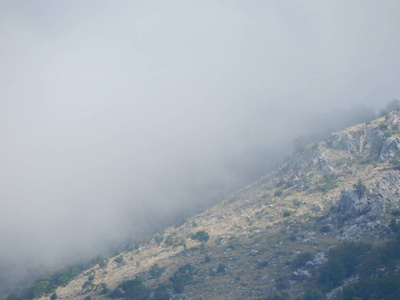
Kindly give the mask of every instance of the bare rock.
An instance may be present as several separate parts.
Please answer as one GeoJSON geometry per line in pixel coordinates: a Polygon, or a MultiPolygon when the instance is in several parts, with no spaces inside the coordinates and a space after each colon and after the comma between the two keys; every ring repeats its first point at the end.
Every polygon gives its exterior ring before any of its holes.
{"type": "Polygon", "coordinates": [[[355,190],[351,188],[344,191],[341,196],[338,203],[339,209],[347,216],[354,216],[363,212],[367,209],[368,205],[368,200],[366,196],[364,195],[360,195],[360,193],[355,190]]]}
{"type": "Polygon", "coordinates": [[[292,273],[292,278],[295,280],[306,280],[312,277],[309,271],[301,269],[298,269],[292,273]]]}
{"type": "Polygon", "coordinates": [[[383,161],[387,161],[395,157],[395,155],[399,153],[400,145],[400,138],[396,137],[389,137],[382,141],[382,147],[379,156],[379,160],[383,161]]]}

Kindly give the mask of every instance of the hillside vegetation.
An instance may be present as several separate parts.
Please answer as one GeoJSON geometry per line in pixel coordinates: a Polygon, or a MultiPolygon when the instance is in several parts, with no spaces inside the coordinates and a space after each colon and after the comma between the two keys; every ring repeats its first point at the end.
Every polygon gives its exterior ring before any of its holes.
{"type": "Polygon", "coordinates": [[[202,299],[399,299],[400,246],[396,234],[400,231],[398,221],[400,213],[400,112],[394,111],[385,116],[366,124],[359,124],[337,133],[320,143],[311,143],[301,138],[295,153],[278,169],[264,176],[257,182],[237,192],[228,199],[197,215],[133,244],[114,256],[106,259],[98,257],[85,267],[69,269],[64,273],[41,279],[26,291],[8,296],[9,300],[25,298],[62,299],[202,299]]]}

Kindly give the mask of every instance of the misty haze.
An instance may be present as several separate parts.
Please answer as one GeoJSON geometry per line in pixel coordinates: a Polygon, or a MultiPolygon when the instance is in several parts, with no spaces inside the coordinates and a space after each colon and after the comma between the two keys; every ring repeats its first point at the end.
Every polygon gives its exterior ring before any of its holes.
{"type": "Polygon", "coordinates": [[[392,99],[400,96],[400,41],[398,33],[400,5],[399,1],[173,1],[22,1],[1,0],[0,5],[0,129],[1,140],[0,171],[0,266],[11,284],[30,269],[63,266],[113,250],[142,235],[151,233],[209,207],[278,166],[285,157],[293,152],[293,141],[300,135],[308,135],[312,141],[319,141],[335,131],[356,123],[370,121],[392,99]]]}

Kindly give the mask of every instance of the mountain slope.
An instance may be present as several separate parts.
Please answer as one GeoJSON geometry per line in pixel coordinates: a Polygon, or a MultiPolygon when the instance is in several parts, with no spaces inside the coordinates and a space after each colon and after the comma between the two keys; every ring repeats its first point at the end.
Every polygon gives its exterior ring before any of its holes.
{"type": "Polygon", "coordinates": [[[327,254],[330,248],[341,241],[358,239],[377,240],[388,238],[393,233],[389,223],[400,210],[399,204],[400,190],[400,173],[397,169],[400,140],[399,128],[400,112],[393,111],[388,115],[367,124],[360,124],[335,134],[319,144],[303,144],[279,169],[266,175],[257,182],[239,191],[224,201],[174,227],[170,227],[113,257],[104,266],[97,265],[83,272],[65,286],[58,287],[53,296],[65,299],[105,299],[111,296],[122,297],[128,290],[119,284],[130,281],[135,288],[146,287],[152,291],[140,298],[152,295],[156,299],[168,299],[167,293],[171,294],[172,299],[260,299],[284,291],[295,297],[302,297],[310,279],[314,276],[314,270],[325,263],[327,254]],[[144,282],[135,281],[138,275],[144,282]],[[308,268],[301,268],[306,260],[308,268]],[[154,292],[159,285],[158,292],[154,292]]]}

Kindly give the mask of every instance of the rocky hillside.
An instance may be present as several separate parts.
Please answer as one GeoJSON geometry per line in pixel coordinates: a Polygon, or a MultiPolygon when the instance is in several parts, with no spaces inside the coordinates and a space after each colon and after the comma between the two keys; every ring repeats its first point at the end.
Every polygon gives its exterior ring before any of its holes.
{"type": "MultiPolygon", "coordinates": [[[[399,147],[400,143],[400,113],[395,111],[386,116],[366,124],[360,124],[334,134],[321,143],[303,145],[277,170],[264,176],[257,182],[239,191],[230,198],[174,227],[170,227],[129,247],[125,251],[105,260],[99,258],[92,267],[60,283],[60,276],[53,285],[51,278],[43,278],[29,290],[28,295],[45,299],[106,299],[111,298],[156,299],[262,299],[281,293],[280,299],[298,298],[303,299],[320,269],[327,262],[330,249],[343,241],[363,239],[377,243],[391,237],[393,233],[393,224],[400,213],[399,201],[400,195],[399,147]]],[[[334,291],[325,289],[324,293],[332,300],[338,294],[334,291]]]]}

